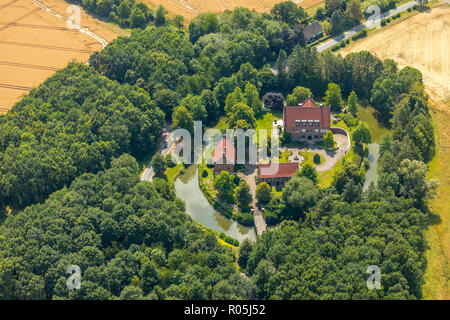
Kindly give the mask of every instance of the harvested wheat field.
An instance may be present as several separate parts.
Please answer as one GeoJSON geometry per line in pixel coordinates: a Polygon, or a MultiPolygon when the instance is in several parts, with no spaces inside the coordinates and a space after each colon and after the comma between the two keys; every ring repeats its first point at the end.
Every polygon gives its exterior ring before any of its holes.
{"type": "MultiPolygon", "coordinates": [[[[226,10],[232,10],[236,7],[245,7],[258,12],[268,12],[276,4],[287,0],[142,0],[151,7],[154,8],[160,4],[164,5],[172,14],[181,14],[188,22],[198,14],[206,11],[210,11],[216,13],[222,12],[226,10]]],[[[325,0],[293,0],[293,2],[298,4],[306,9],[325,0]]]]}
{"type": "Polygon", "coordinates": [[[7,112],[12,106],[17,101],[32,88],[37,86],[57,70],[62,68],[69,62],[74,60],[82,62],[87,62],[91,53],[102,49],[103,45],[115,38],[118,34],[103,24],[98,23],[92,18],[85,14],[81,15],[81,25],[97,36],[97,39],[90,35],[68,27],[63,17],[68,17],[73,13],[67,12],[68,4],[60,0],[48,0],[39,2],[30,0],[0,0],[0,113],[7,112]],[[59,18],[54,14],[60,14],[59,18]],[[51,9],[47,11],[45,7],[51,9]]]}
{"type": "Polygon", "coordinates": [[[426,238],[428,247],[427,256],[428,265],[425,276],[425,283],[423,287],[423,294],[425,299],[450,299],[450,134],[448,128],[450,121],[450,74],[449,70],[450,58],[449,50],[450,46],[450,6],[446,4],[441,4],[428,11],[418,14],[386,28],[376,32],[365,39],[359,41],[339,52],[344,54],[355,51],[368,50],[382,58],[391,58],[398,62],[400,67],[410,65],[418,69],[423,73],[426,89],[430,97],[431,112],[433,117],[437,142],[436,156],[430,164],[429,178],[438,178],[440,182],[437,192],[436,198],[432,200],[432,210],[436,217],[435,222],[426,232],[426,238]]]}

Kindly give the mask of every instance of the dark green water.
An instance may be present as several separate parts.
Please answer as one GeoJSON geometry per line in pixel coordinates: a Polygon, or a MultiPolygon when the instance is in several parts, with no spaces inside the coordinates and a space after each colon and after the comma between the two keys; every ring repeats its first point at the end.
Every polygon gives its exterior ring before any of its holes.
{"type": "Polygon", "coordinates": [[[377,164],[379,156],[379,147],[380,147],[378,143],[372,143],[368,145],[369,153],[370,168],[366,171],[365,178],[365,182],[363,188],[365,191],[373,181],[376,185],[378,179],[377,170],[377,164]]]}
{"type": "Polygon", "coordinates": [[[227,235],[241,241],[247,238],[255,240],[256,236],[254,228],[250,228],[243,226],[232,220],[227,218],[216,212],[204,196],[198,184],[198,171],[196,165],[191,165],[175,182],[175,190],[177,197],[185,201],[187,213],[196,221],[200,224],[208,228],[219,232],[223,232],[227,235]]]}

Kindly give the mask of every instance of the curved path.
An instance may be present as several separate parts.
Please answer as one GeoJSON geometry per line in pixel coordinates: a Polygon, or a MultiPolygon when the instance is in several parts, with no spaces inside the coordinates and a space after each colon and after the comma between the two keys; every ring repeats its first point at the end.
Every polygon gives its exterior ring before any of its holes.
{"type": "MultiPolygon", "coordinates": [[[[108,42],[103,38],[97,34],[93,32],[89,31],[90,30],[86,27],[82,27],[81,25],[78,29],[74,24],[73,28],[77,29],[82,33],[84,33],[90,36],[96,40],[101,43],[102,47],[105,48],[108,44],[108,42]]],[[[36,0],[32,0],[34,4],[35,4],[44,10],[58,18],[67,22],[71,22],[71,20],[54,11],[50,8],[46,6],[42,3],[36,0]]]]}

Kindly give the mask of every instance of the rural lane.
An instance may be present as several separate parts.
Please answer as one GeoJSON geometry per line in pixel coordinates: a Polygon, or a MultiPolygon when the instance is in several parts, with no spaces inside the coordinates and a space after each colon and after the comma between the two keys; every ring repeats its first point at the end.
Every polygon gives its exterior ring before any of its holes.
{"type": "MultiPolygon", "coordinates": [[[[368,28],[373,28],[377,23],[375,19],[371,19],[362,24],[361,24],[338,36],[328,41],[321,44],[317,47],[318,52],[321,52],[331,48],[338,43],[345,40],[350,38],[356,34],[363,29],[368,28]]],[[[411,1],[381,14],[380,16],[380,20],[390,17],[396,14],[404,11],[419,3],[416,1],[411,1]]]]}
{"type": "MultiPolygon", "coordinates": [[[[173,140],[173,132],[169,132],[165,131],[163,134],[163,140],[158,152],[162,154],[164,157],[171,152],[175,145],[175,143],[173,140]]],[[[152,181],[154,175],[154,171],[152,167],[150,162],[149,164],[144,171],[141,176],[141,181],[152,181]]]]}

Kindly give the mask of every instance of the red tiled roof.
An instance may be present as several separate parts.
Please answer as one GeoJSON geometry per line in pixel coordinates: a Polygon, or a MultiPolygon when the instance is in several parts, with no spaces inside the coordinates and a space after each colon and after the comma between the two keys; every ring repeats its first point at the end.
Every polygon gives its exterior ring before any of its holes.
{"type": "Polygon", "coordinates": [[[302,104],[302,107],[317,107],[317,106],[311,98],[312,97],[308,97],[302,104]]]}
{"type": "Polygon", "coordinates": [[[291,177],[296,174],[297,171],[300,165],[296,162],[290,162],[288,163],[279,163],[263,164],[259,164],[258,167],[258,174],[259,178],[270,178],[287,177],[291,177]],[[267,173],[268,169],[268,168],[273,165],[274,166],[274,170],[273,168],[272,171],[276,170],[276,173],[267,173]],[[263,168],[267,169],[263,171],[265,172],[263,175],[261,169],[263,168]],[[276,168],[276,165],[278,165],[278,168],[276,168]]]}
{"type": "Polygon", "coordinates": [[[234,143],[230,140],[225,137],[223,137],[223,139],[217,144],[213,153],[213,159],[214,163],[225,164],[225,163],[230,164],[234,164],[235,162],[235,150],[234,143]]]}
{"type": "Polygon", "coordinates": [[[307,98],[301,106],[288,106],[284,108],[285,127],[295,127],[295,120],[320,120],[320,127],[330,127],[330,108],[317,106],[311,98],[307,98]]]}

